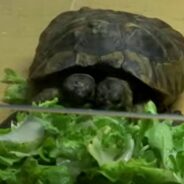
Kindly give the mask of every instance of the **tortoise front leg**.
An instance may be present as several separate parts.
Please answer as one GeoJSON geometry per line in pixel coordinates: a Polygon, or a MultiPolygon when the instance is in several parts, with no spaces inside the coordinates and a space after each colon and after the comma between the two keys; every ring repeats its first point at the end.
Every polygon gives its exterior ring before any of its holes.
{"type": "Polygon", "coordinates": [[[51,100],[56,97],[59,99],[60,99],[60,92],[58,88],[51,87],[53,88],[46,88],[44,89],[35,96],[32,98],[32,102],[37,102],[35,103],[43,102],[49,100],[51,100]]]}

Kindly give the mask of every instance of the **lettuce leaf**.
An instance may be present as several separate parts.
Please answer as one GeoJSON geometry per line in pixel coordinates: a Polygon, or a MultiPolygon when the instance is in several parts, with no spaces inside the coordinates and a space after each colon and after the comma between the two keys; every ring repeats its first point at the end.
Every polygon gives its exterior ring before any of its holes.
{"type": "MultiPolygon", "coordinates": [[[[53,184],[87,184],[141,184],[145,183],[150,184],[184,184],[184,123],[173,127],[171,121],[145,120],[136,120],[120,117],[61,114],[56,114],[36,112],[31,112],[27,113],[21,112],[16,115],[16,125],[0,132],[0,183],[7,184],[25,183],[46,184],[44,183],[53,184]]],[[[9,85],[5,94],[5,98],[14,103],[22,103],[24,98],[24,91],[26,88],[26,80],[22,79],[17,73],[11,70],[7,72],[6,80],[9,85]],[[14,87],[13,85],[19,85],[19,88],[14,87]],[[23,98],[18,97],[21,93],[23,98]],[[25,86],[21,89],[20,85],[25,86]]],[[[56,107],[65,108],[58,104],[58,98],[55,99],[38,104],[32,104],[41,107],[56,107]]],[[[151,101],[144,105],[145,113],[157,114],[157,110],[155,104],[151,101]]]]}

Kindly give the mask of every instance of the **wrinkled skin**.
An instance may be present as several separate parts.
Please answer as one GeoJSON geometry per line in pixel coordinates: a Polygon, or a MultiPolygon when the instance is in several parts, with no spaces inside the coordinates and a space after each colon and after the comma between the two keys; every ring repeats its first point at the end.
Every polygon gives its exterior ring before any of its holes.
{"type": "Polygon", "coordinates": [[[127,110],[131,107],[133,106],[133,99],[132,92],[127,82],[123,80],[113,77],[107,77],[103,80],[96,84],[94,78],[88,74],[78,73],[69,76],[65,79],[61,85],[61,91],[60,91],[56,88],[47,88],[39,93],[36,97],[35,95],[34,101],[43,101],[51,99],[55,97],[61,98],[63,100],[61,100],[65,105],[74,106],[83,106],[88,103],[92,105],[90,106],[97,107],[103,109],[118,109],[127,110]]]}
{"type": "Polygon", "coordinates": [[[121,79],[110,77],[108,77],[106,78],[98,84],[96,92],[96,100],[97,106],[103,107],[103,109],[116,109],[129,110],[127,109],[133,106],[133,99],[132,92],[127,82],[121,79]]]}
{"type": "Polygon", "coordinates": [[[71,104],[82,105],[89,102],[93,101],[95,93],[95,80],[90,75],[86,74],[73,74],[65,79],[62,85],[62,89],[63,99],[64,99],[69,103],[71,104]]]}

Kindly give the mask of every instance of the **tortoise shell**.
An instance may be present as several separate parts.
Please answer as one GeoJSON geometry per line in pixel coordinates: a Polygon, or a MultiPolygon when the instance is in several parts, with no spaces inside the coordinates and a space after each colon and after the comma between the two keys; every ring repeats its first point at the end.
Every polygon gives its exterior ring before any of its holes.
{"type": "MultiPolygon", "coordinates": [[[[72,73],[82,72],[91,74],[96,76],[95,80],[98,81],[102,73],[108,76],[124,78],[129,82],[135,99],[138,96],[145,96],[149,92],[149,98],[165,107],[171,105],[175,99],[184,89],[184,37],[178,31],[174,30],[171,26],[159,19],[155,18],[151,18],[131,13],[119,11],[100,9],[82,8],[79,10],[66,12],[62,13],[52,20],[45,30],[41,33],[34,60],[29,71],[29,79],[33,85],[37,84],[37,88],[42,82],[42,86],[34,95],[43,88],[47,87],[50,82],[46,82],[44,86],[42,81],[50,81],[56,86],[57,81],[72,73]]],[[[134,101],[136,103],[140,100],[134,101]]]]}

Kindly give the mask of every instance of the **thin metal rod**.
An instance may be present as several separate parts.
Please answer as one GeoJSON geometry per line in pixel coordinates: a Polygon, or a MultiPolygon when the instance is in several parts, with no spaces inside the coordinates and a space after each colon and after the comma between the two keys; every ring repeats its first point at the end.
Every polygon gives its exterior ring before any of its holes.
{"type": "Polygon", "coordinates": [[[65,114],[72,114],[85,115],[104,116],[115,116],[137,119],[149,119],[168,120],[179,121],[184,122],[184,116],[180,115],[168,114],[154,114],[144,113],[126,112],[118,111],[100,110],[85,109],[73,108],[51,108],[39,107],[28,105],[16,105],[0,104],[0,109],[3,110],[23,111],[26,112],[37,112],[46,113],[65,114]]]}

